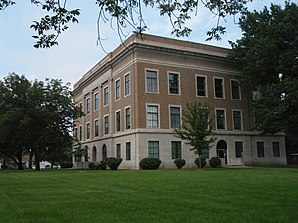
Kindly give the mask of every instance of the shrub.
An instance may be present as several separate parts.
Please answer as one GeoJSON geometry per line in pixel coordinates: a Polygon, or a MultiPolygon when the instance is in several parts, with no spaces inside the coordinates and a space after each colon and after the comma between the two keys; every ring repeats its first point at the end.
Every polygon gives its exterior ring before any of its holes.
{"type": "Polygon", "coordinates": [[[161,160],[157,158],[145,158],[141,160],[139,164],[140,166],[143,170],[158,169],[161,163],[161,160]]]}
{"type": "Polygon", "coordinates": [[[88,167],[90,167],[88,168],[92,170],[96,169],[96,164],[94,163],[89,163],[88,167]]]}
{"type": "Polygon", "coordinates": [[[96,167],[97,170],[106,170],[106,163],[103,161],[99,161],[101,162],[97,164],[96,167]]]}
{"type": "Polygon", "coordinates": [[[195,159],[195,163],[198,167],[199,169],[200,167],[200,162],[199,164],[200,161],[198,160],[201,160],[201,168],[202,168],[206,165],[207,161],[206,163],[206,158],[201,156],[202,157],[199,157],[195,159]]]}
{"type": "Polygon", "coordinates": [[[186,164],[184,163],[186,163],[184,159],[178,158],[174,160],[174,162],[177,168],[180,169],[186,164]]]}
{"type": "Polygon", "coordinates": [[[63,161],[61,164],[61,168],[65,169],[66,168],[72,168],[73,167],[73,163],[68,161],[63,161]]]}
{"type": "Polygon", "coordinates": [[[122,161],[122,159],[121,158],[111,157],[107,157],[105,161],[107,166],[112,170],[117,170],[122,161]]]}
{"type": "Polygon", "coordinates": [[[221,165],[221,159],[218,157],[213,157],[209,160],[209,165],[213,168],[222,166],[221,165]]]}

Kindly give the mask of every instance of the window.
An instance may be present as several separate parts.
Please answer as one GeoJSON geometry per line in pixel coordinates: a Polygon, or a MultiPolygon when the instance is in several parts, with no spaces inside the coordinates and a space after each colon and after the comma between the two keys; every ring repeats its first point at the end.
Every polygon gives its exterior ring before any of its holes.
{"type": "Polygon", "coordinates": [[[265,157],[264,148],[264,142],[257,142],[257,156],[260,157],[265,157]]]}
{"type": "Polygon", "coordinates": [[[117,158],[121,158],[121,144],[116,144],[116,156],[117,158]]]}
{"type": "Polygon", "coordinates": [[[231,80],[231,98],[235,100],[240,100],[240,88],[239,81],[237,80],[231,80]]]}
{"type": "Polygon", "coordinates": [[[132,143],[128,142],[126,144],[126,160],[131,160],[131,144],[132,143]]]}
{"type": "Polygon", "coordinates": [[[180,128],[180,122],[181,124],[180,117],[180,107],[170,107],[170,128],[180,128]]]}
{"type": "Polygon", "coordinates": [[[90,113],[90,98],[87,98],[86,101],[86,110],[87,114],[90,113]]]}
{"type": "Polygon", "coordinates": [[[104,101],[104,106],[108,105],[109,103],[109,87],[105,87],[104,90],[104,98],[103,103],[104,101]]]}
{"type": "Polygon", "coordinates": [[[99,122],[100,121],[96,120],[94,122],[94,135],[95,137],[99,136],[99,122]]]}
{"type": "Polygon", "coordinates": [[[98,110],[99,108],[99,95],[100,94],[96,93],[94,95],[94,110],[98,110]]]}
{"type": "Polygon", "coordinates": [[[131,95],[130,94],[130,74],[126,74],[128,75],[125,75],[125,96],[131,95]]]}
{"type": "Polygon", "coordinates": [[[102,148],[102,160],[104,161],[107,157],[107,148],[105,144],[104,144],[102,148]]]}
{"type": "Polygon", "coordinates": [[[87,123],[86,126],[86,138],[89,139],[90,137],[90,123],[87,123]]]}
{"type": "Polygon", "coordinates": [[[159,158],[159,142],[157,141],[149,141],[148,144],[148,157],[151,158],[159,158]]]}
{"type": "Polygon", "coordinates": [[[262,96],[261,91],[261,86],[257,86],[253,91],[252,93],[253,97],[253,100],[257,100],[261,99],[262,96]]]}
{"type": "Polygon", "coordinates": [[[108,134],[109,132],[109,116],[105,116],[104,119],[104,134],[108,134]]]}
{"type": "Polygon", "coordinates": [[[241,158],[242,157],[243,149],[243,142],[235,142],[235,154],[236,158],[241,158]]]}
{"type": "Polygon", "coordinates": [[[205,76],[197,76],[196,79],[197,92],[197,96],[207,97],[207,84],[206,82],[207,80],[205,76]]]}
{"type": "Polygon", "coordinates": [[[280,153],[279,142],[272,142],[273,156],[274,157],[280,157],[280,153]]]}
{"type": "Polygon", "coordinates": [[[74,138],[77,139],[78,139],[78,129],[76,128],[74,128],[74,138]]]}
{"type": "Polygon", "coordinates": [[[172,159],[182,158],[181,147],[181,142],[179,141],[172,141],[171,144],[172,155],[172,159]]]}
{"type": "Polygon", "coordinates": [[[92,161],[95,162],[97,157],[97,150],[95,146],[94,146],[92,150],[92,161]]]}
{"type": "Polygon", "coordinates": [[[215,94],[215,98],[224,98],[224,90],[223,79],[221,78],[214,78],[214,84],[215,94]]]}
{"type": "Polygon", "coordinates": [[[241,111],[237,111],[233,110],[233,124],[234,130],[242,130],[242,113],[241,111]]]}
{"type": "Polygon", "coordinates": [[[121,83],[119,78],[117,81],[116,79],[116,82],[115,89],[116,87],[115,92],[115,100],[120,100],[121,96],[121,83]]]}
{"type": "Polygon", "coordinates": [[[179,94],[179,74],[173,73],[169,73],[168,75],[169,93],[172,94],[179,94]]]}
{"type": "Polygon", "coordinates": [[[83,135],[82,137],[83,131],[82,130],[82,126],[80,126],[79,129],[79,140],[82,141],[83,135]]]}
{"type": "Polygon", "coordinates": [[[152,105],[147,105],[147,127],[150,128],[158,128],[159,126],[158,108],[158,106],[152,105]]]}
{"type": "Polygon", "coordinates": [[[158,86],[157,71],[147,70],[146,71],[146,91],[149,92],[158,92],[158,86]]]}
{"type": "Polygon", "coordinates": [[[219,129],[226,129],[225,122],[225,110],[217,109],[216,112],[216,128],[219,129]]]}
{"type": "Polygon", "coordinates": [[[126,108],[125,109],[125,129],[130,129],[131,127],[131,111],[130,107],[126,108]]]}
{"type": "Polygon", "coordinates": [[[209,159],[209,149],[207,148],[201,150],[201,155],[206,158],[209,159]]]}
{"type": "Polygon", "coordinates": [[[116,114],[116,132],[119,132],[121,129],[121,115],[120,111],[117,111],[116,114]]]}

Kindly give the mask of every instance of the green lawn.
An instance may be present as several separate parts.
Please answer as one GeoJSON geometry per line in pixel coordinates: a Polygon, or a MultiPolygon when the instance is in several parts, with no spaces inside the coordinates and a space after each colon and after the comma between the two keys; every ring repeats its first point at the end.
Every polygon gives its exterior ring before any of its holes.
{"type": "Polygon", "coordinates": [[[298,221],[298,168],[248,168],[246,169],[210,169],[135,171],[105,171],[95,170],[91,171],[65,170],[32,172],[0,171],[0,222],[15,223],[60,223],[91,223],[103,222],[107,223],[116,222],[158,223],[175,222],[253,222],[282,222],[289,223],[298,221]]]}

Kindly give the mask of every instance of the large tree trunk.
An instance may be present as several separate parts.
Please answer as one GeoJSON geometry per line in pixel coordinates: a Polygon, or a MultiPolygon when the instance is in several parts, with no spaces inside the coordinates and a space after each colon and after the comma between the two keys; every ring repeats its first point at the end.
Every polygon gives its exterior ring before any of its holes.
{"type": "Polygon", "coordinates": [[[38,171],[40,170],[40,160],[38,148],[35,152],[35,165],[36,169],[35,167],[36,171],[38,171]]]}

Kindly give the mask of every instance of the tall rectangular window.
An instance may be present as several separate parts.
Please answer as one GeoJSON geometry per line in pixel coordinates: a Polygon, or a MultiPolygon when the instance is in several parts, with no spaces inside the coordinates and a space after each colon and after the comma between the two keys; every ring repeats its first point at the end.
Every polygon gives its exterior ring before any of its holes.
{"type": "Polygon", "coordinates": [[[115,88],[115,100],[119,100],[121,97],[121,83],[119,78],[117,81],[116,79],[115,88]]]}
{"type": "Polygon", "coordinates": [[[131,108],[129,107],[127,108],[125,108],[125,129],[130,129],[131,127],[131,108]]]}
{"type": "Polygon", "coordinates": [[[105,116],[104,119],[104,134],[108,134],[109,132],[109,116],[105,116]]]}
{"type": "Polygon", "coordinates": [[[159,141],[149,141],[148,144],[148,157],[151,158],[159,158],[159,141]]]}
{"type": "Polygon", "coordinates": [[[260,157],[265,157],[264,146],[264,142],[257,142],[257,156],[260,157]]]}
{"type": "Polygon", "coordinates": [[[240,100],[240,88],[239,81],[237,80],[231,80],[231,98],[235,100],[240,100]]]}
{"type": "Polygon", "coordinates": [[[273,156],[274,157],[280,157],[280,151],[279,142],[272,142],[273,156]]]}
{"type": "Polygon", "coordinates": [[[170,107],[170,128],[180,128],[180,122],[181,124],[180,117],[180,107],[170,107]]]}
{"type": "Polygon", "coordinates": [[[131,95],[130,94],[130,87],[131,89],[130,84],[130,74],[126,74],[128,75],[125,75],[125,96],[131,95]]]}
{"type": "Polygon", "coordinates": [[[242,113],[241,111],[237,111],[233,110],[233,124],[234,130],[242,130],[242,113]]]}
{"type": "Polygon", "coordinates": [[[98,110],[99,108],[99,95],[100,94],[96,93],[94,95],[94,110],[98,110]]]}
{"type": "Polygon", "coordinates": [[[221,78],[214,78],[214,86],[215,94],[215,98],[224,98],[224,90],[223,79],[221,78]]]}
{"type": "Polygon", "coordinates": [[[225,110],[220,109],[216,109],[216,128],[220,130],[222,129],[226,129],[225,120],[225,110]]]}
{"type": "Polygon", "coordinates": [[[171,94],[177,94],[181,93],[179,91],[179,74],[173,73],[169,73],[168,76],[169,92],[171,94]]]}
{"type": "Polygon", "coordinates": [[[149,92],[158,92],[158,82],[157,71],[147,70],[146,71],[146,91],[149,92]]]}
{"type": "Polygon", "coordinates": [[[99,120],[95,120],[94,123],[94,135],[95,137],[99,136],[99,120]]]}
{"type": "Polygon", "coordinates": [[[104,104],[103,105],[105,106],[109,104],[109,87],[108,86],[104,88],[104,98],[103,102],[104,104]]]}
{"type": "Polygon", "coordinates": [[[121,129],[121,115],[120,111],[117,111],[116,114],[116,132],[119,132],[121,129]]]}
{"type": "Polygon", "coordinates": [[[262,86],[257,86],[252,92],[253,101],[254,100],[260,100],[262,98],[261,87],[262,86]]]}
{"type": "Polygon", "coordinates": [[[158,128],[159,126],[159,119],[158,110],[158,106],[152,105],[147,105],[147,127],[150,128],[158,128]]]}
{"type": "Polygon", "coordinates": [[[126,144],[126,160],[131,160],[131,144],[132,143],[128,142],[126,144]]]}
{"type": "Polygon", "coordinates": [[[90,139],[90,123],[87,123],[86,126],[86,138],[89,139],[90,139]]]}
{"type": "Polygon", "coordinates": [[[87,98],[86,101],[86,110],[87,114],[90,113],[90,98],[87,98]]]}
{"type": "Polygon", "coordinates": [[[235,143],[235,154],[236,158],[241,158],[242,157],[243,149],[243,142],[238,142],[240,141],[236,142],[235,143]]]}
{"type": "Polygon", "coordinates": [[[121,158],[121,144],[116,144],[116,156],[117,158],[121,158]]]}
{"type": "Polygon", "coordinates": [[[79,140],[82,141],[83,135],[82,137],[83,131],[82,130],[82,126],[80,126],[79,129],[79,140]]]}
{"type": "Polygon", "coordinates": [[[196,80],[197,92],[197,96],[207,97],[207,88],[206,77],[204,76],[196,76],[196,80]]]}
{"type": "Polygon", "coordinates": [[[74,138],[77,139],[78,139],[78,129],[76,128],[74,128],[74,138]]]}
{"type": "Polygon", "coordinates": [[[172,155],[172,159],[182,158],[181,145],[181,141],[172,141],[171,144],[172,155]]]}
{"type": "Polygon", "coordinates": [[[207,159],[209,159],[209,149],[207,148],[205,148],[201,150],[201,155],[207,159]]]}

